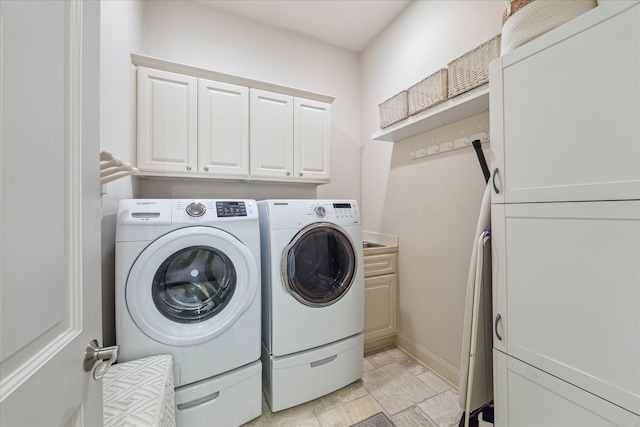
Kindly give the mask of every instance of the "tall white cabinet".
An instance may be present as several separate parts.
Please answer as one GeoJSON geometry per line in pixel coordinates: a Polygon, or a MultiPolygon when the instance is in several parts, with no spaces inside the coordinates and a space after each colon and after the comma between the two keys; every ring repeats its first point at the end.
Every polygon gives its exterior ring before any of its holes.
{"type": "Polygon", "coordinates": [[[491,63],[492,198],[495,422],[500,426],[550,425],[557,426],[640,426],[640,4],[636,1],[602,1],[598,7],[491,63]]]}

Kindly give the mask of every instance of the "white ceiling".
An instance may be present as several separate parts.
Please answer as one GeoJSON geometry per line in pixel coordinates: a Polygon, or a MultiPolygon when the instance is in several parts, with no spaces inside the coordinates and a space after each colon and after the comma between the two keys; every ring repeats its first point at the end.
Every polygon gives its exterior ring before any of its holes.
{"type": "Polygon", "coordinates": [[[199,3],[220,11],[267,25],[299,34],[354,52],[360,52],[398,16],[409,4],[412,0],[193,0],[199,3]]]}

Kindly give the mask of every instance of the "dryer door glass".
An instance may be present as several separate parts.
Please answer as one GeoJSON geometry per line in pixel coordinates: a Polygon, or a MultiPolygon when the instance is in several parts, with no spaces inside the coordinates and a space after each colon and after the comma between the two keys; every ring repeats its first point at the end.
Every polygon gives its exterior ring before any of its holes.
{"type": "Polygon", "coordinates": [[[171,320],[182,323],[195,323],[204,321],[216,315],[228,304],[234,293],[236,286],[236,271],[229,257],[220,251],[213,248],[200,246],[186,248],[177,252],[170,256],[161,264],[154,277],[152,287],[152,297],[155,304],[160,313],[171,320]]]}
{"type": "Polygon", "coordinates": [[[283,276],[285,287],[297,300],[309,306],[320,307],[331,305],[344,296],[351,286],[355,277],[356,265],[356,252],[350,239],[344,231],[335,225],[327,223],[316,223],[302,230],[290,243],[285,249],[283,259],[283,276]]]}

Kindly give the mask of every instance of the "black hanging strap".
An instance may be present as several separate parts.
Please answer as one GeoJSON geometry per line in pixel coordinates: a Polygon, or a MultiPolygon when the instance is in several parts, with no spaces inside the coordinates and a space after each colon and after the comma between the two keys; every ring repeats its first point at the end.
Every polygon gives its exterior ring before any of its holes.
{"type": "Polygon", "coordinates": [[[479,161],[485,179],[485,183],[488,183],[490,176],[490,174],[485,157],[481,147],[481,140],[474,140],[472,143],[479,161]]]}

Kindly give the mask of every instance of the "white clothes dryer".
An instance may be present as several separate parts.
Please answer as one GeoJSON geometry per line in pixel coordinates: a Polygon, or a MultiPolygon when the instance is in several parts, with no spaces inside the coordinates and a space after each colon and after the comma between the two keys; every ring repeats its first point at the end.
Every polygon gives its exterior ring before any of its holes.
{"type": "Polygon", "coordinates": [[[178,425],[239,425],[261,415],[260,309],[260,245],[257,203],[252,200],[121,200],[118,211],[116,237],[116,340],[120,348],[120,361],[126,361],[159,354],[172,354],[174,362],[174,382],[176,389],[176,420],[178,425]]]}
{"type": "Polygon", "coordinates": [[[262,266],[262,335],[263,389],[272,410],[277,411],[306,402],[336,390],[360,378],[363,370],[364,279],[361,223],[357,204],[354,200],[267,200],[259,202],[262,266]]]}

